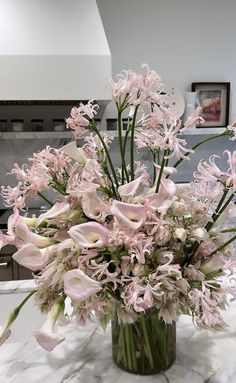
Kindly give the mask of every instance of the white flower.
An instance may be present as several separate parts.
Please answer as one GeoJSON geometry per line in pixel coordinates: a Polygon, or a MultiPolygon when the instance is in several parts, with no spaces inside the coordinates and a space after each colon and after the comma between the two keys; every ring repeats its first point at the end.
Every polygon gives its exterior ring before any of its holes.
{"type": "Polygon", "coordinates": [[[65,294],[73,300],[78,301],[82,301],[102,290],[100,283],[90,278],[79,269],[75,269],[77,270],[71,270],[65,273],[64,278],[64,288],[65,294]]]}
{"type": "Polygon", "coordinates": [[[178,238],[181,242],[185,242],[185,241],[187,237],[186,230],[183,228],[177,228],[177,230],[176,228],[174,232],[174,236],[177,240],[178,238]]]}

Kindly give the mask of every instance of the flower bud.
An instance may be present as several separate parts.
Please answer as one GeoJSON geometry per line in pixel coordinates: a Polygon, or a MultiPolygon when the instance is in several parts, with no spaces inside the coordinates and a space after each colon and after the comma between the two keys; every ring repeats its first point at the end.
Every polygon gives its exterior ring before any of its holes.
{"type": "Polygon", "coordinates": [[[199,227],[195,229],[194,229],[191,234],[191,235],[194,239],[198,241],[202,241],[205,238],[206,234],[206,230],[203,228],[199,227]]]}
{"type": "Polygon", "coordinates": [[[135,276],[143,276],[145,272],[145,265],[138,263],[136,264],[135,264],[132,271],[135,276]]]}
{"type": "Polygon", "coordinates": [[[174,236],[177,240],[178,238],[181,242],[185,242],[185,241],[187,237],[186,230],[183,228],[177,228],[174,233],[174,236]]]}

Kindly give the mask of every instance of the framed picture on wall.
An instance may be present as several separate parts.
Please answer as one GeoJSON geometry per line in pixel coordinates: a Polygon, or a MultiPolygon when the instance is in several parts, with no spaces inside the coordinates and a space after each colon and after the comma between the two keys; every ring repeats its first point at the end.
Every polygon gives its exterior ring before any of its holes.
{"type": "Polygon", "coordinates": [[[204,124],[198,125],[195,127],[226,127],[229,122],[229,111],[230,89],[230,82],[193,82],[192,85],[192,91],[197,93],[198,104],[202,107],[201,115],[205,120],[204,124]]]}

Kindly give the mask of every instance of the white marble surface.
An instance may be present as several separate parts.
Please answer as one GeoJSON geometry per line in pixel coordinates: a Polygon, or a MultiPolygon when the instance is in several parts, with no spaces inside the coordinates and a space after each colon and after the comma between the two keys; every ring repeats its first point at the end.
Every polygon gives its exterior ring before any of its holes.
{"type": "MultiPolygon", "coordinates": [[[[10,337],[0,350],[0,383],[7,383],[96,383],[217,383],[236,383],[236,302],[233,302],[225,315],[225,319],[229,325],[227,332],[216,334],[194,328],[190,317],[181,317],[177,325],[177,357],[173,366],[163,374],[143,377],[124,372],[114,365],[111,354],[111,345],[110,328],[105,332],[94,324],[88,324],[84,327],[79,327],[74,324],[58,328],[58,332],[65,335],[66,340],[58,346],[50,354],[39,347],[34,338],[30,336],[31,329],[40,325],[42,320],[40,316],[33,316],[32,310],[37,310],[33,305],[20,315],[17,322],[21,327],[21,340],[16,337],[20,335],[10,337]]],[[[14,297],[20,300],[20,294],[16,294],[16,290],[24,296],[26,287],[24,282],[14,288],[12,295],[4,294],[2,281],[0,285],[0,304],[1,308],[0,317],[2,322],[2,307],[6,307],[4,303],[14,297]]],[[[9,292],[15,282],[10,282],[7,291],[9,292]]],[[[17,333],[16,327],[13,333],[17,333]]]]}
{"type": "Polygon", "coordinates": [[[0,294],[18,293],[29,292],[35,287],[36,287],[35,282],[33,279],[28,279],[30,280],[19,280],[5,281],[1,281],[0,284],[0,294]]]}

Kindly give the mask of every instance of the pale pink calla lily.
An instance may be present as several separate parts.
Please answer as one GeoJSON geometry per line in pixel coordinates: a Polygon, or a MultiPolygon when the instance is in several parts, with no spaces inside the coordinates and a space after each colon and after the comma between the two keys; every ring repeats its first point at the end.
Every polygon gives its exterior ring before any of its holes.
{"type": "Polygon", "coordinates": [[[163,179],[160,184],[160,188],[158,192],[159,193],[148,194],[144,200],[144,204],[148,209],[152,209],[159,212],[162,215],[166,213],[166,212],[175,200],[176,186],[173,181],[172,181],[168,179],[163,179]]]}
{"type": "Polygon", "coordinates": [[[83,211],[86,216],[97,221],[104,221],[106,217],[110,213],[110,209],[109,204],[105,202],[94,193],[88,193],[82,200],[81,204],[82,204],[83,211]]]}
{"type": "Polygon", "coordinates": [[[61,313],[64,308],[64,301],[63,304],[59,302],[59,303],[55,305],[52,311],[47,319],[43,325],[38,329],[34,331],[33,331],[32,335],[34,335],[39,345],[48,351],[52,351],[58,344],[65,340],[65,338],[61,335],[54,332],[53,331],[57,320],[61,313]]]}
{"type": "Polygon", "coordinates": [[[109,230],[100,224],[96,222],[89,222],[81,224],[71,227],[68,232],[71,238],[78,244],[83,248],[99,248],[104,247],[107,243],[109,230]]]}
{"type": "Polygon", "coordinates": [[[142,182],[144,177],[142,175],[134,180],[128,183],[123,185],[118,188],[118,191],[122,199],[123,200],[127,200],[133,197],[141,192],[143,188],[142,182]]]}
{"type": "Polygon", "coordinates": [[[33,271],[35,271],[43,269],[46,265],[50,254],[55,251],[55,245],[42,249],[38,249],[34,244],[30,243],[27,244],[22,246],[17,252],[12,255],[13,259],[19,264],[33,271]]]}
{"type": "Polygon", "coordinates": [[[111,214],[115,217],[122,223],[131,229],[135,230],[139,228],[144,224],[146,217],[146,211],[144,206],[140,204],[132,204],[121,202],[114,200],[111,209],[111,214]]]}
{"type": "Polygon", "coordinates": [[[44,221],[50,219],[56,218],[67,213],[70,209],[70,205],[65,202],[56,202],[52,208],[47,211],[47,212],[40,215],[36,220],[36,226],[38,226],[44,221]]]}
{"type": "Polygon", "coordinates": [[[79,269],[75,269],[77,270],[71,270],[65,273],[64,278],[64,288],[65,294],[73,300],[78,301],[82,301],[97,293],[102,290],[100,283],[92,279],[85,274],[79,269]]]}
{"type": "Polygon", "coordinates": [[[85,152],[82,148],[78,148],[76,142],[77,141],[73,141],[64,146],[60,149],[62,151],[69,157],[75,161],[82,165],[85,165],[88,158],[85,152]]]}

